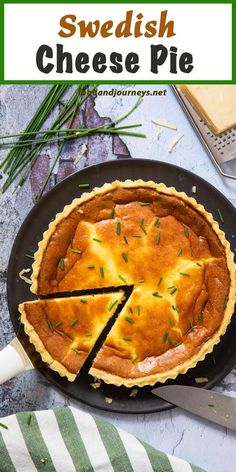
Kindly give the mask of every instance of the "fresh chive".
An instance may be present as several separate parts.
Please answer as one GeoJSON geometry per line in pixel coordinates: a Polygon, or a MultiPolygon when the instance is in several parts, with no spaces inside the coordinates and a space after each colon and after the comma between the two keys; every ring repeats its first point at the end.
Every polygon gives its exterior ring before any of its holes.
{"type": "Polygon", "coordinates": [[[161,282],[162,284],[163,278],[164,277],[161,277],[158,282],[157,285],[158,286],[160,286],[161,282]]]}
{"type": "Polygon", "coordinates": [[[142,218],[140,224],[141,229],[142,228],[144,224],[144,218],[142,218]]]}
{"type": "Polygon", "coordinates": [[[96,267],[94,265],[90,265],[89,267],[88,265],[88,269],[94,269],[96,267]]]}
{"type": "Polygon", "coordinates": [[[130,306],[129,309],[129,310],[131,314],[133,314],[133,310],[130,306]]]}
{"type": "Polygon", "coordinates": [[[179,256],[182,255],[182,248],[180,248],[177,253],[177,257],[181,257],[179,256]]]}
{"type": "Polygon", "coordinates": [[[141,228],[145,235],[147,235],[147,232],[145,228],[143,227],[141,227],[141,228]]]}
{"type": "Polygon", "coordinates": [[[155,227],[159,227],[160,225],[160,220],[158,217],[157,220],[156,220],[154,225],[155,227]]]}
{"type": "Polygon", "coordinates": [[[74,320],[70,323],[70,327],[74,327],[78,322],[80,320],[76,319],[74,320]]]}
{"type": "Polygon", "coordinates": [[[123,337],[122,339],[125,341],[132,341],[132,338],[130,337],[123,337]]]}
{"type": "Polygon", "coordinates": [[[73,350],[76,354],[80,355],[81,354],[81,350],[77,349],[78,348],[73,348],[73,350]]]}
{"type": "Polygon", "coordinates": [[[137,307],[137,313],[139,317],[141,314],[141,308],[139,304],[137,307]]]}
{"type": "Polygon", "coordinates": [[[144,283],[146,281],[143,279],[141,279],[136,282],[138,283],[144,283]]]}
{"type": "Polygon", "coordinates": [[[224,223],[224,219],[222,214],[220,210],[221,209],[217,209],[218,214],[222,223],[224,223]]]}
{"type": "Polygon", "coordinates": [[[79,183],[79,188],[89,188],[90,186],[90,184],[88,183],[81,183],[80,185],[79,183]]]}
{"type": "Polygon", "coordinates": [[[134,355],[132,359],[132,363],[134,363],[138,360],[138,356],[136,355],[134,355]]]}
{"type": "Polygon", "coordinates": [[[49,328],[52,333],[54,333],[54,329],[52,324],[50,320],[47,320],[47,323],[49,328]]]}
{"type": "Polygon", "coordinates": [[[111,311],[118,302],[118,300],[114,300],[116,301],[112,302],[108,308],[108,311],[111,311]]]}
{"type": "Polygon", "coordinates": [[[82,251],[78,249],[71,249],[71,252],[78,254],[81,254],[82,251]]]}
{"type": "Polygon", "coordinates": [[[144,202],[140,203],[140,206],[149,206],[150,204],[150,202],[144,202]]]}
{"type": "Polygon", "coordinates": [[[193,321],[190,321],[189,324],[191,331],[194,332],[195,330],[194,326],[193,321]]]}
{"type": "Polygon", "coordinates": [[[163,343],[166,342],[167,338],[168,338],[169,334],[167,331],[163,336],[162,341],[163,343]]]}
{"type": "Polygon", "coordinates": [[[103,267],[100,267],[100,274],[103,279],[104,277],[104,271],[103,267]]]}
{"type": "Polygon", "coordinates": [[[198,262],[196,262],[196,266],[197,264],[199,267],[203,267],[201,266],[203,265],[198,262]]]}
{"type": "Polygon", "coordinates": [[[128,263],[128,258],[126,253],[125,253],[120,254],[122,255],[123,260],[127,263],[128,263]]]}
{"type": "Polygon", "coordinates": [[[25,257],[32,259],[34,259],[34,256],[30,254],[25,254],[25,257]]]}
{"type": "Polygon", "coordinates": [[[127,283],[126,279],[121,275],[119,273],[118,276],[122,282],[127,283]]]}
{"type": "Polygon", "coordinates": [[[128,323],[133,324],[134,324],[134,320],[127,316],[126,315],[125,319],[128,323]]]}
{"type": "Polygon", "coordinates": [[[208,407],[212,407],[211,408],[215,406],[214,404],[208,404],[208,407]]]}
{"type": "Polygon", "coordinates": [[[229,299],[227,295],[224,299],[224,309],[226,309],[228,302],[229,299]]]}
{"type": "Polygon", "coordinates": [[[99,243],[102,243],[102,241],[96,238],[92,238],[93,240],[99,243]]]}
{"type": "Polygon", "coordinates": [[[177,291],[177,287],[172,287],[174,288],[171,288],[170,294],[172,295],[177,291]]]}
{"type": "Polygon", "coordinates": [[[116,231],[117,235],[120,235],[121,231],[121,224],[122,223],[118,222],[117,223],[116,231]]]}
{"type": "Polygon", "coordinates": [[[9,429],[8,426],[3,423],[0,423],[0,428],[2,428],[8,430],[9,429]]]}
{"type": "Polygon", "coordinates": [[[203,321],[203,316],[202,312],[199,312],[198,315],[198,319],[199,323],[202,323],[203,321]]]}
{"type": "Polygon", "coordinates": [[[175,323],[173,319],[174,318],[170,318],[170,323],[171,327],[174,327],[175,325],[175,323]]]}
{"type": "Polygon", "coordinates": [[[176,306],[172,305],[172,309],[178,313],[179,313],[179,309],[178,306],[176,306]]]}
{"type": "Polygon", "coordinates": [[[64,258],[61,258],[59,262],[59,267],[62,271],[63,270],[65,269],[65,265],[64,258]]]}
{"type": "Polygon", "coordinates": [[[91,337],[93,335],[90,333],[85,333],[84,336],[87,337],[91,337]]]}
{"type": "Polygon", "coordinates": [[[59,321],[56,323],[56,327],[59,328],[63,323],[63,321],[59,320],[61,321],[59,321]]]}
{"type": "Polygon", "coordinates": [[[168,341],[170,346],[172,347],[173,346],[173,342],[171,338],[169,337],[168,336],[168,341]]]}
{"type": "Polygon", "coordinates": [[[185,272],[180,272],[180,275],[188,277],[190,277],[190,274],[185,272]]]}
{"type": "Polygon", "coordinates": [[[126,244],[128,245],[128,241],[125,235],[124,234],[123,238],[126,244]]]}
{"type": "Polygon", "coordinates": [[[114,218],[115,212],[115,208],[112,208],[110,216],[112,218],[114,218]]]}
{"type": "Polygon", "coordinates": [[[189,237],[189,229],[186,227],[184,227],[184,234],[188,239],[189,237]]]}
{"type": "Polygon", "coordinates": [[[156,239],[156,243],[159,244],[160,242],[160,232],[158,232],[157,235],[156,239]]]}
{"type": "Polygon", "coordinates": [[[133,238],[142,238],[142,236],[140,235],[132,235],[133,238]]]}
{"type": "Polygon", "coordinates": [[[32,414],[29,414],[27,421],[27,425],[30,426],[32,418],[32,414]]]}
{"type": "Polygon", "coordinates": [[[152,294],[154,297],[163,298],[162,295],[161,295],[156,291],[157,292],[153,292],[152,294]]]}
{"type": "Polygon", "coordinates": [[[87,300],[85,299],[80,299],[80,302],[84,304],[87,304],[87,300]]]}

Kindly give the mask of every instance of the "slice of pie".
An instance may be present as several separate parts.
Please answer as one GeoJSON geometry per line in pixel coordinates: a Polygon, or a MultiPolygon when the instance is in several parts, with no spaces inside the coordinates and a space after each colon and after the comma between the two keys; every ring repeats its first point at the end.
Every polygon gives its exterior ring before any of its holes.
{"type": "Polygon", "coordinates": [[[123,290],[115,293],[92,295],[80,297],[57,298],[45,300],[39,300],[20,304],[19,308],[22,323],[27,334],[44,361],[54,370],[58,372],[61,376],[66,376],[68,380],[73,381],[83,365],[105,326],[116,310],[118,306],[121,302],[124,294],[123,290]]]}
{"type": "Polygon", "coordinates": [[[96,358],[91,370],[92,374],[113,384],[131,386],[152,384],[174,378],[180,373],[184,373],[205,357],[219,341],[230,321],[234,308],[235,286],[235,267],[229,243],[213,218],[196,200],[163,185],[139,180],[111,183],[84,194],[69,205],[51,222],[40,243],[33,266],[32,292],[42,295],[79,290],[124,286],[131,286],[133,291],[96,358]]]}

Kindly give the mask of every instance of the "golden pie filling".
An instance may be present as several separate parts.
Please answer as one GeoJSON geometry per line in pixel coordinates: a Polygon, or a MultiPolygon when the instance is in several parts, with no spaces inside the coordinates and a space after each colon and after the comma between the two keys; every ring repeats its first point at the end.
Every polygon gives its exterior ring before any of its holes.
{"type": "MultiPolygon", "coordinates": [[[[40,295],[81,290],[126,286],[132,286],[132,292],[97,355],[90,370],[91,374],[109,383],[128,386],[153,384],[158,381],[162,382],[185,372],[212,351],[213,347],[224,333],[232,315],[234,306],[235,286],[233,255],[222,231],[209,213],[193,199],[162,184],[140,181],[107,184],[74,201],[58,214],[45,233],[35,257],[32,279],[32,291],[40,295]]],[[[69,296],[66,300],[70,304],[69,296]]]]}

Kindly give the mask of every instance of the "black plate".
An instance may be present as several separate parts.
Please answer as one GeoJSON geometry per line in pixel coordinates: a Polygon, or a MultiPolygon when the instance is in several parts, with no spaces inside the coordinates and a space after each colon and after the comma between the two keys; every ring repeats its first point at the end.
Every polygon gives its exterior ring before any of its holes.
{"type": "MultiPolygon", "coordinates": [[[[29,261],[24,254],[36,251],[38,241],[42,238],[43,232],[57,212],[62,211],[63,207],[81,194],[79,183],[89,182],[91,188],[102,185],[106,182],[111,182],[116,179],[122,180],[133,179],[153,180],[157,182],[163,182],[168,186],[175,186],[178,191],[184,191],[189,195],[193,195],[192,190],[193,185],[197,187],[197,200],[219,220],[217,208],[219,208],[224,218],[224,224],[219,223],[231,244],[232,251],[236,250],[236,239],[233,230],[235,224],[236,210],[221,193],[206,181],[194,174],[179,167],[162,162],[143,159],[124,159],[108,162],[86,168],[74,174],[56,186],[32,209],[21,227],[13,246],[8,269],[8,301],[11,318],[16,332],[19,330],[18,311],[17,307],[20,302],[36,298],[30,293],[28,284],[19,279],[18,275],[21,269],[30,266],[29,261]]],[[[92,378],[84,371],[74,383],[69,382],[44,366],[40,370],[44,376],[56,387],[67,395],[96,408],[123,413],[148,413],[168,409],[172,406],[150,393],[151,388],[147,387],[140,389],[137,396],[133,398],[129,397],[130,390],[123,387],[116,387],[104,384],[100,389],[94,390],[90,385],[92,378]],[[106,403],[104,397],[111,397],[114,401],[110,404],[106,403]]],[[[179,376],[175,383],[191,385],[196,385],[194,377],[206,377],[210,380],[205,386],[209,389],[219,382],[233,367],[236,363],[236,345],[235,341],[236,323],[236,317],[233,317],[232,321],[221,341],[215,348],[213,354],[207,355],[205,360],[201,362],[186,374],[179,376]]]]}

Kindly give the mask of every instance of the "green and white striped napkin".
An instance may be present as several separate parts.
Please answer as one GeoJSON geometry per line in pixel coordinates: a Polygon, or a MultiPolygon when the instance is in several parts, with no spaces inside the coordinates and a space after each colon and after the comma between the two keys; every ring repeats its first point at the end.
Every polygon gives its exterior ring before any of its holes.
{"type": "Polygon", "coordinates": [[[190,464],[185,461],[156,450],[150,446],[131,435],[98,418],[73,408],[67,407],[44,411],[38,411],[33,413],[23,412],[2,419],[0,425],[0,472],[86,472],[191,472],[204,472],[199,468],[190,464]]]}

